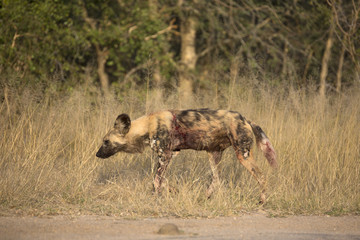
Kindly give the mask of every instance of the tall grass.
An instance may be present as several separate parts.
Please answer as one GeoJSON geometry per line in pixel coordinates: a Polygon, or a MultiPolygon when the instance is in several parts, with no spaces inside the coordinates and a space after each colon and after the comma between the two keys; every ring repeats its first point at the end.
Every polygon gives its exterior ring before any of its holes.
{"type": "Polygon", "coordinates": [[[190,107],[230,108],[240,112],[247,118],[256,122],[264,129],[277,151],[279,167],[278,171],[272,171],[260,153],[255,153],[258,162],[268,179],[268,203],[263,206],[258,206],[259,189],[256,182],[238,162],[230,148],[225,152],[220,167],[222,184],[210,200],[205,197],[206,189],[210,182],[211,174],[206,152],[183,151],[173,159],[166,174],[166,181],[177,191],[157,196],[152,193],[152,181],[154,174],[155,157],[148,148],[143,154],[119,154],[107,160],[96,159],[95,155],[103,136],[110,127],[118,114],[126,111],[133,118],[158,109],[177,108],[180,104],[175,94],[165,95],[164,99],[152,98],[151,91],[145,101],[126,97],[121,100],[104,100],[75,90],[71,95],[53,100],[39,100],[29,91],[19,95],[8,89],[0,106],[0,208],[2,215],[17,212],[28,214],[107,214],[128,217],[155,216],[206,217],[236,214],[261,208],[272,214],[330,214],[335,215],[360,213],[360,133],[359,129],[360,115],[360,90],[354,90],[341,96],[335,96],[326,100],[320,99],[310,90],[277,89],[255,86],[246,89],[240,87],[231,89],[232,93],[219,95],[215,99],[212,89],[204,91],[190,107]]]}

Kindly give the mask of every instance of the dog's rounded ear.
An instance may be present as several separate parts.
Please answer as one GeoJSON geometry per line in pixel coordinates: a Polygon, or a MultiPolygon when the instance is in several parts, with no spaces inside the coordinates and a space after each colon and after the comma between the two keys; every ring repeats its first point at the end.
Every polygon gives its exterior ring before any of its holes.
{"type": "Polygon", "coordinates": [[[115,122],[114,127],[116,129],[122,134],[127,134],[129,131],[131,126],[131,122],[130,117],[126,114],[120,114],[117,118],[115,122]]]}

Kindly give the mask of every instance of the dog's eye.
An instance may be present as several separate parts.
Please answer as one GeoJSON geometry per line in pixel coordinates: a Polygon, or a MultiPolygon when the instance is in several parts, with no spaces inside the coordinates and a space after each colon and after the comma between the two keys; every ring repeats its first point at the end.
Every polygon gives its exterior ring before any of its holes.
{"type": "Polygon", "coordinates": [[[104,140],[104,145],[109,145],[110,143],[110,141],[108,140],[104,140]]]}

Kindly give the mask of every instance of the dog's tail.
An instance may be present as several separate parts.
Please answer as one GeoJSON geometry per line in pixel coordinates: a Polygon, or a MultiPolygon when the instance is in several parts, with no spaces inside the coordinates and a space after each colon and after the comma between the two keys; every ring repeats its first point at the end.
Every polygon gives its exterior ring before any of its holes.
{"type": "Polygon", "coordinates": [[[276,168],[278,165],[276,159],[276,154],[274,149],[268,138],[263,130],[257,125],[249,121],[256,139],[256,143],[263,153],[265,157],[269,163],[271,167],[276,168]]]}

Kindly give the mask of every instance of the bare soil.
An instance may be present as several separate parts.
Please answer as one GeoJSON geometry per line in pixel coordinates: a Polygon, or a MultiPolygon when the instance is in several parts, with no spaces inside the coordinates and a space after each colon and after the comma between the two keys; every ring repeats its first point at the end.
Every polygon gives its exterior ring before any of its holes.
{"type": "Polygon", "coordinates": [[[0,240],[50,239],[72,239],[76,240],[89,239],[101,240],[120,239],[293,239],[360,239],[360,216],[344,216],[340,217],[318,216],[294,216],[279,218],[270,218],[262,213],[251,214],[234,217],[222,217],[210,219],[153,218],[132,220],[114,217],[102,216],[75,216],[19,217],[0,217],[0,240]]]}

